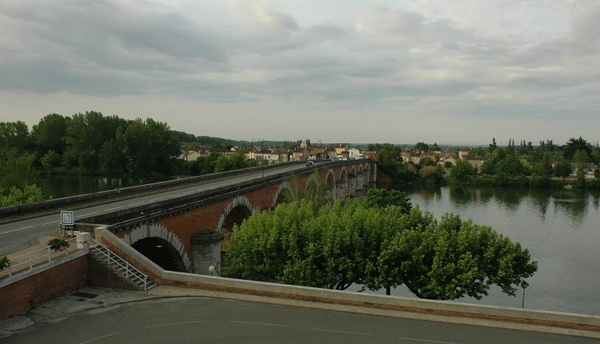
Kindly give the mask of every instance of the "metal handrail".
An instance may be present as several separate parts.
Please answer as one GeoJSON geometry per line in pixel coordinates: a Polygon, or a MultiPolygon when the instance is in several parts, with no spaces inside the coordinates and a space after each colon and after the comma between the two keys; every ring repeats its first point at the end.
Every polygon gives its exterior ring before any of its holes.
{"type": "Polygon", "coordinates": [[[107,250],[106,252],[99,250],[102,255],[106,257],[106,262],[110,267],[111,261],[120,267],[125,269],[125,278],[129,279],[130,272],[133,278],[143,282],[144,286],[144,290],[147,290],[148,276],[115,253],[111,251],[109,247],[103,244],[92,238],[89,239],[94,243],[95,246],[100,246],[107,250]],[[141,275],[142,277],[138,276],[141,275]]]}
{"type": "Polygon", "coordinates": [[[49,246],[30,251],[24,254],[9,257],[11,264],[3,270],[8,270],[8,276],[12,277],[13,275],[22,272],[31,270],[38,264],[43,261],[51,262],[52,260],[62,256],[59,252],[64,252],[67,256],[70,248],[76,247],[71,241],[75,242],[76,238],[65,239],[65,241],[70,244],[59,249],[53,249],[49,246]],[[28,268],[22,270],[22,266],[28,266],[28,268]],[[20,258],[25,258],[24,261],[19,262],[20,258]]]}

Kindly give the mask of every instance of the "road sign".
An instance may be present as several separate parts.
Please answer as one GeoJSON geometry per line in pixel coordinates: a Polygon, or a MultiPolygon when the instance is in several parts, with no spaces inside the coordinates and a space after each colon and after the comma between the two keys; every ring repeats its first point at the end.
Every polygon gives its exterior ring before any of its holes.
{"type": "Polygon", "coordinates": [[[60,224],[64,226],[73,226],[74,224],[75,217],[74,216],[74,212],[72,211],[61,211],[60,224]]]}

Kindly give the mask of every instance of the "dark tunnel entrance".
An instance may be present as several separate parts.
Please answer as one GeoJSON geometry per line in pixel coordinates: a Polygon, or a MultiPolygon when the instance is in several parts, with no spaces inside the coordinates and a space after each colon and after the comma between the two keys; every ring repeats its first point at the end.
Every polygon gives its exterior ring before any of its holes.
{"type": "Polygon", "coordinates": [[[188,272],[181,257],[177,251],[169,242],[157,237],[149,237],[136,242],[131,246],[165,270],[177,271],[182,272],[188,272]]]}

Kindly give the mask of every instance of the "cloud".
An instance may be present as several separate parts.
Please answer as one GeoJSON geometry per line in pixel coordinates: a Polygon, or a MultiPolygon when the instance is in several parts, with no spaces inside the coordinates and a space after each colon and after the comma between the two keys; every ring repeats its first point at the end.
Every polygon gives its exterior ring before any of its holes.
{"type": "Polygon", "coordinates": [[[445,128],[455,127],[454,121],[486,124],[479,119],[556,119],[567,114],[588,119],[600,105],[597,96],[600,86],[600,7],[593,1],[516,1],[494,0],[483,2],[473,0],[401,2],[382,0],[366,3],[362,1],[306,1],[301,4],[271,0],[186,1],[67,0],[59,1],[12,0],[0,2],[0,19],[4,34],[0,36],[0,92],[7,94],[72,94],[109,103],[117,97],[131,99],[178,99],[197,103],[199,108],[238,114],[241,127],[247,127],[244,111],[271,111],[264,116],[274,122],[290,123],[290,117],[313,111],[317,121],[329,114],[338,122],[345,119],[362,124],[365,114],[389,123],[381,128],[387,130],[410,115],[411,124],[416,127],[420,113],[423,125],[445,121],[445,128]]]}

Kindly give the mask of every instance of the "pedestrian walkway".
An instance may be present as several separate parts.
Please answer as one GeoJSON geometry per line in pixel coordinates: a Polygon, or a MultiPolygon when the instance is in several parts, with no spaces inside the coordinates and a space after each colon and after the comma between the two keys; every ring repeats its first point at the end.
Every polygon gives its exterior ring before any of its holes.
{"type": "Polygon", "coordinates": [[[12,267],[0,271],[0,280],[7,277],[32,268],[37,265],[43,264],[54,259],[71,253],[77,250],[75,238],[64,238],[56,236],[40,236],[32,246],[25,249],[0,256],[0,258],[5,256],[9,258],[12,267]],[[69,246],[63,250],[54,250],[48,247],[48,241],[55,238],[60,238],[66,240],[69,246]]]}

